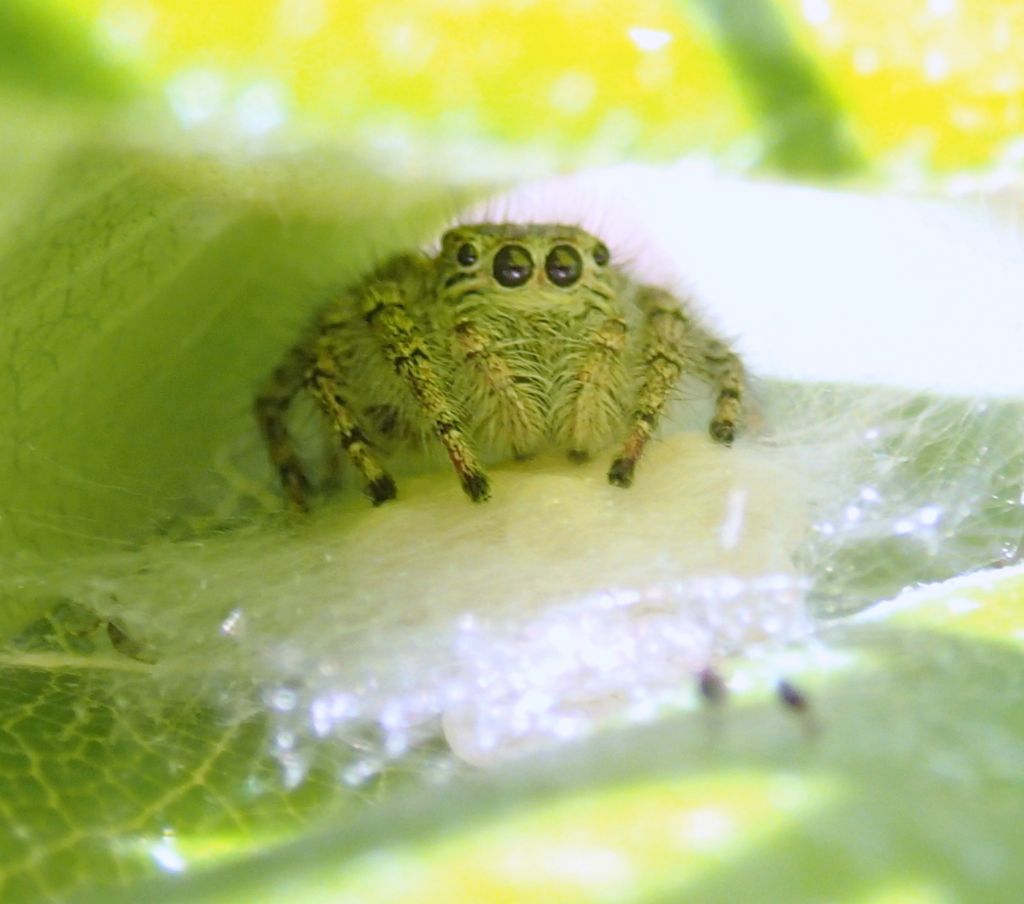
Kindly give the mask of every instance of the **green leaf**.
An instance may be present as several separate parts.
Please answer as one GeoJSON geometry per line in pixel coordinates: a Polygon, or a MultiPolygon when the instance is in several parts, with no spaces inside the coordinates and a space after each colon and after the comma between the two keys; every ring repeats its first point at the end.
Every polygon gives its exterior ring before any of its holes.
{"type": "Polygon", "coordinates": [[[86,589],[96,561],[77,558],[96,551],[131,550],[155,531],[187,530],[193,511],[222,524],[238,513],[210,511],[207,465],[250,431],[250,400],[259,382],[326,291],[390,249],[419,242],[446,218],[460,190],[383,176],[372,163],[339,149],[256,154],[243,161],[185,144],[181,135],[152,141],[138,122],[39,104],[10,94],[0,117],[0,189],[6,201],[0,216],[0,417],[6,427],[0,449],[0,637],[8,643],[0,661],[0,893],[5,901],[63,900],[80,888],[130,884],[141,876],[268,843],[293,833],[320,814],[354,806],[360,800],[334,782],[335,764],[311,767],[301,787],[286,788],[268,742],[267,714],[257,691],[165,657],[154,666],[123,654],[146,657],[148,635],[120,637],[89,605],[96,593],[110,606],[111,590],[86,589]]]}
{"type": "Polygon", "coordinates": [[[192,503],[209,492],[206,464],[227,455],[238,436],[250,432],[250,400],[274,361],[329,290],[390,250],[422,241],[448,216],[461,191],[387,177],[367,161],[336,147],[252,155],[242,160],[184,145],[182,135],[152,142],[139,123],[43,108],[11,96],[0,121],[0,146],[6,149],[0,179],[5,205],[0,217],[0,369],[0,417],[6,428],[0,451],[0,544],[8,577],[0,588],[0,636],[8,636],[39,610],[25,604],[34,594],[31,573],[73,552],[129,546],[170,520],[211,508],[192,503]]]}
{"type": "Polygon", "coordinates": [[[116,883],[124,886],[159,869],[176,870],[186,860],[210,858],[281,837],[341,803],[327,775],[311,772],[309,781],[294,791],[283,790],[276,765],[269,757],[264,718],[217,711],[204,696],[186,697],[168,691],[171,684],[110,656],[100,661],[67,654],[6,656],[0,676],[3,692],[0,708],[0,745],[2,812],[0,886],[7,901],[65,900],[72,891],[116,883]]]}
{"type": "MultiPolygon", "coordinates": [[[[1024,730],[1018,692],[1024,677],[1024,653],[1020,645],[964,638],[942,631],[867,624],[837,628],[827,635],[835,657],[846,657],[847,672],[823,681],[810,670],[813,727],[801,723],[768,702],[739,705],[713,719],[697,712],[606,735],[433,791],[402,793],[374,808],[253,858],[186,877],[139,886],[116,900],[158,899],[166,902],[301,901],[406,901],[429,891],[448,900],[479,900],[487,875],[510,901],[600,901],[610,886],[587,875],[605,876],[616,865],[632,878],[623,888],[624,901],[1011,900],[1021,882],[1019,799],[1024,730]],[[687,836],[690,821],[705,832],[687,836]]],[[[1005,581],[1002,602],[988,601],[1020,625],[1024,582],[1005,581]]],[[[931,622],[952,597],[947,591],[920,603],[916,611],[931,622]]]]}

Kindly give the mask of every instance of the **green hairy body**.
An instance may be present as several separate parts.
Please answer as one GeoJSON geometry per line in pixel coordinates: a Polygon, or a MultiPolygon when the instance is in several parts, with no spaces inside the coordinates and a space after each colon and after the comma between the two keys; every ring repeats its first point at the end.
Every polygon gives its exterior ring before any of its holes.
{"type": "Polygon", "coordinates": [[[706,327],[687,303],[661,288],[639,284],[612,263],[604,243],[579,227],[554,224],[473,224],[447,231],[436,257],[420,252],[394,257],[330,301],[272,375],[256,402],[257,419],[291,507],[305,509],[310,486],[284,422],[292,398],[303,389],[311,391],[375,504],[395,497],[396,487],[382,460],[382,451],[399,442],[442,446],[466,493],[475,501],[487,500],[491,489],[481,464],[557,448],[578,462],[617,444],[620,449],[609,470],[609,481],[626,487],[665,406],[684,375],[694,374],[714,385],[717,395],[710,431],[715,440],[729,445],[741,423],[745,376],[738,356],[706,327]]]}

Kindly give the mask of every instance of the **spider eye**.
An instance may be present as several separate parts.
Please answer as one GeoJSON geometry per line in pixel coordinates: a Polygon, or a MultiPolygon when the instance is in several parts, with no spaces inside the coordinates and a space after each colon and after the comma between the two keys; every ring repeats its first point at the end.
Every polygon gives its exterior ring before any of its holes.
{"type": "Polygon", "coordinates": [[[470,266],[478,261],[478,254],[476,248],[470,243],[464,243],[457,249],[456,258],[459,264],[463,266],[470,266]]]}
{"type": "Polygon", "coordinates": [[[577,282],[582,273],[583,261],[578,251],[570,245],[562,244],[554,247],[548,254],[545,261],[545,271],[551,282],[560,287],[567,287],[577,282]]]}
{"type": "Polygon", "coordinates": [[[494,257],[493,266],[493,274],[500,285],[508,287],[519,287],[528,281],[533,271],[533,262],[527,249],[520,245],[511,244],[502,247],[494,257]]]}
{"type": "Polygon", "coordinates": [[[593,258],[596,264],[600,266],[606,265],[610,259],[610,254],[607,246],[602,243],[598,243],[593,250],[593,258]]]}

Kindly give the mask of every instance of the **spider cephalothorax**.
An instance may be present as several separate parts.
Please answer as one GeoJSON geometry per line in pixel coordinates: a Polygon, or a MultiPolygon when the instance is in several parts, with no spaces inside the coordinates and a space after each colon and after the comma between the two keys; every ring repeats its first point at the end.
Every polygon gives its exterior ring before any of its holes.
{"type": "Polygon", "coordinates": [[[626,486],[666,403],[684,375],[693,373],[712,383],[718,391],[710,435],[719,442],[730,444],[741,419],[744,372],[737,355],[701,323],[693,309],[661,288],[637,284],[613,264],[606,244],[579,227],[555,224],[486,224],[464,225],[446,232],[436,256],[417,253],[394,257],[329,302],[306,335],[274,373],[255,405],[261,429],[292,506],[304,509],[309,486],[283,420],[293,396],[304,387],[312,392],[377,504],[395,496],[395,484],[379,459],[380,434],[403,435],[421,443],[441,443],[467,494],[476,502],[489,498],[489,484],[480,462],[528,455],[544,447],[559,448],[578,461],[618,442],[620,451],[608,470],[611,483],[626,486]]]}

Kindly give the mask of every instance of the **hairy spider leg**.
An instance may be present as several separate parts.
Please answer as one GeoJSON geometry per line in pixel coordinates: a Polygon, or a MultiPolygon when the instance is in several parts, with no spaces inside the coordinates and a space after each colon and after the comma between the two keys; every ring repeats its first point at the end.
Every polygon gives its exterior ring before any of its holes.
{"type": "Polygon", "coordinates": [[[725,445],[732,444],[743,417],[743,399],[746,382],[746,374],[741,360],[724,342],[700,330],[705,340],[702,344],[704,353],[705,373],[718,390],[715,409],[709,432],[715,441],[725,445]]]}
{"type": "Polygon", "coordinates": [[[567,449],[570,460],[578,462],[585,461],[604,444],[609,433],[621,424],[621,410],[618,402],[625,390],[627,378],[624,356],[627,346],[628,327],[624,318],[616,315],[603,318],[584,338],[586,349],[571,374],[567,390],[562,397],[555,419],[558,426],[557,440],[562,447],[567,449]]]}
{"type": "Polygon", "coordinates": [[[492,335],[468,319],[461,319],[454,326],[456,343],[469,370],[476,375],[487,389],[489,397],[496,397],[502,400],[501,414],[504,430],[511,434],[511,445],[516,456],[523,455],[529,447],[536,425],[543,422],[544,415],[535,398],[531,398],[517,381],[508,363],[496,348],[492,335]]]}
{"type": "Polygon", "coordinates": [[[332,351],[332,337],[328,333],[317,342],[314,360],[307,372],[305,382],[317,400],[322,410],[336,431],[341,446],[362,476],[366,493],[376,506],[396,497],[396,486],[393,479],[374,456],[369,439],[356,420],[348,403],[344,397],[344,382],[332,351]]]}
{"type": "Polygon", "coordinates": [[[745,371],[738,356],[720,339],[701,326],[679,301],[663,290],[644,286],[638,297],[638,303],[645,310],[649,337],[644,356],[647,372],[639,392],[631,429],[621,454],[613,463],[609,473],[609,482],[625,487],[631,484],[635,466],[654,431],[669,396],[683,373],[694,373],[710,381],[717,391],[715,410],[709,429],[711,437],[717,442],[730,445],[742,420],[745,371]]]}
{"type": "Polygon", "coordinates": [[[289,507],[300,512],[308,511],[307,497],[311,489],[292,440],[285,425],[285,415],[294,397],[305,383],[308,359],[303,346],[295,346],[288,354],[284,360],[273,372],[255,402],[256,417],[272,463],[279,475],[289,507]]]}
{"type": "Polygon", "coordinates": [[[614,460],[607,476],[611,483],[623,487],[631,486],[635,467],[656,427],[669,397],[684,372],[697,370],[690,341],[693,325],[677,300],[667,292],[645,286],[638,294],[637,302],[645,314],[646,340],[643,355],[645,376],[638,393],[629,431],[620,455],[614,460]]]}
{"type": "Polygon", "coordinates": [[[391,363],[397,375],[401,377],[432,426],[434,432],[444,447],[465,492],[475,502],[489,499],[489,481],[479,465],[460,424],[455,405],[443,388],[431,363],[426,344],[405,308],[400,287],[393,282],[369,288],[363,299],[364,318],[377,335],[384,353],[391,363]]]}

